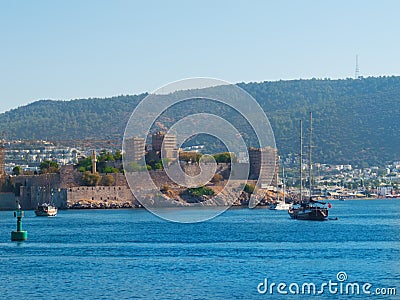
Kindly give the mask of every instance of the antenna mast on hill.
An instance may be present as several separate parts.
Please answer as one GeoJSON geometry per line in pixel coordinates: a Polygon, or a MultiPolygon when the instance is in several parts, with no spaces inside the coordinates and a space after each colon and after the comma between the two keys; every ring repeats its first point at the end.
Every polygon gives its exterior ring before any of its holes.
{"type": "Polygon", "coordinates": [[[6,173],[5,172],[5,150],[4,146],[5,142],[5,132],[2,132],[2,135],[0,143],[0,178],[4,177],[6,173]]]}
{"type": "Polygon", "coordinates": [[[355,74],[355,79],[359,79],[360,78],[359,71],[358,56],[359,55],[356,55],[356,59],[355,74]]]}

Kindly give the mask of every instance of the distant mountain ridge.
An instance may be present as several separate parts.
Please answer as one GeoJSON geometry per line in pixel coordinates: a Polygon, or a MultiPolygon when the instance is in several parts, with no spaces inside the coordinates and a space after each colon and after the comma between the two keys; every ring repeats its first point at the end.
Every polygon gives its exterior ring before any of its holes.
{"type": "MultiPolygon", "coordinates": [[[[314,112],[314,142],[316,146],[314,152],[316,161],[332,163],[374,164],[392,160],[400,160],[400,137],[399,133],[400,109],[400,76],[372,77],[360,79],[324,80],[315,79],[252,83],[239,83],[238,85],[252,95],[265,110],[274,131],[278,148],[281,154],[298,153],[298,120],[303,118],[305,132],[307,132],[309,110],[314,112]]],[[[41,100],[0,114],[1,131],[5,131],[8,139],[43,139],[56,140],[109,139],[121,139],[127,122],[134,108],[147,94],[65,101],[41,100]]],[[[177,120],[185,108],[177,108],[166,120],[171,123],[177,120]]]]}

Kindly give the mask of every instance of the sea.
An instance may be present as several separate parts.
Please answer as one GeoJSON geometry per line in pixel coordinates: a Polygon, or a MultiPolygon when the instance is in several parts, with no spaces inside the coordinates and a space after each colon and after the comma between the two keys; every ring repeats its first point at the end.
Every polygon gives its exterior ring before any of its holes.
{"type": "MultiPolygon", "coordinates": [[[[331,219],[323,222],[292,220],[285,211],[273,211],[261,208],[233,208],[208,221],[190,224],[176,223],[162,219],[143,209],[99,210],[61,210],[55,218],[36,217],[33,211],[26,211],[23,220],[23,229],[28,231],[28,240],[24,242],[10,242],[10,233],[17,225],[12,211],[0,211],[0,299],[332,299],[400,299],[400,200],[348,200],[331,202],[332,206],[329,213],[331,219]]],[[[171,219],[177,214],[197,214],[214,208],[197,209],[170,209],[171,219]]]]}

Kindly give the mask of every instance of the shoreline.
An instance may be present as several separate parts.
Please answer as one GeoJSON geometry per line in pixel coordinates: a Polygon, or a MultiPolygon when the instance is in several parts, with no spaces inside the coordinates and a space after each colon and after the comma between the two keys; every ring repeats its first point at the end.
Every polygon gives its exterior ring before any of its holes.
{"type": "MultiPolygon", "coordinates": [[[[130,204],[125,203],[124,205],[96,206],[72,206],[65,208],[57,208],[61,211],[72,210],[122,210],[147,209],[143,205],[137,206],[130,204]]],[[[337,202],[358,201],[374,201],[374,200],[378,201],[393,200],[393,201],[400,200],[400,198],[353,198],[351,199],[347,199],[344,201],[336,199],[319,200],[325,202],[337,202]]],[[[222,205],[215,205],[213,206],[195,206],[197,207],[190,206],[164,207],[160,207],[160,209],[164,208],[168,209],[175,208],[179,209],[186,208],[192,209],[195,208],[205,208],[226,207],[222,205]]],[[[248,209],[248,205],[232,205],[230,206],[225,206],[231,209],[248,209]]],[[[260,209],[266,209],[270,206],[266,205],[258,205],[253,208],[260,209]]],[[[0,209],[0,211],[13,211],[16,209],[0,209]]],[[[24,211],[34,211],[34,209],[24,209],[24,211]]]]}

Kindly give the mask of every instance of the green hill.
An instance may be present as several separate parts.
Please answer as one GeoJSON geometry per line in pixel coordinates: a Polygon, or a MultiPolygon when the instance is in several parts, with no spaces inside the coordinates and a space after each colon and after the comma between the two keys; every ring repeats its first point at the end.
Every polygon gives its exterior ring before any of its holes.
{"type": "Polygon", "coordinates": [[[303,118],[307,127],[307,113],[313,110],[315,143],[317,147],[314,151],[317,161],[343,163],[364,163],[371,164],[400,159],[400,137],[399,132],[400,110],[400,77],[380,77],[357,80],[350,79],[344,80],[303,80],[255,83],[240,85],[253,95],[267,112],[274,130],[278,145],[282,153],[297,152],[292,141],[298,139],[297,127],[299,118],[303,118]]]}
{"type": "MultiPolygon", "coordinates": [[[[308,112],[313,111],[314,125],[315,161],[332,163],[377,164],[392,160],[400,160],[400,137],[398,132],[400,117],[400,77],[373,77],[356,80],[352,79],[338,80],[301,80],[238,84],[252,95],[261,105],[269,118],[275,134],[277,145],[281,154],[298,153],[298,120],[303,118],[305,133],[308,125],[308,112]]],[[[131,96],[123,96],[100,99],[84,99],[68,101],[43,100],[0,114],[0,124],[8,139],[47,139],[51,140],[118,139],[122,137],[126,123],[133,109],[146,94],[131,96]]],[[[188,103],[173,108],[159,119],[168,126],[189,112],[212,111],[213,107],[199,101],[195,105],[188,103]]],[[[229,120],[239,119],[237,123],[245,131],[246,124],[233,112],[227,109],[218,111],[229,120]]]]}

